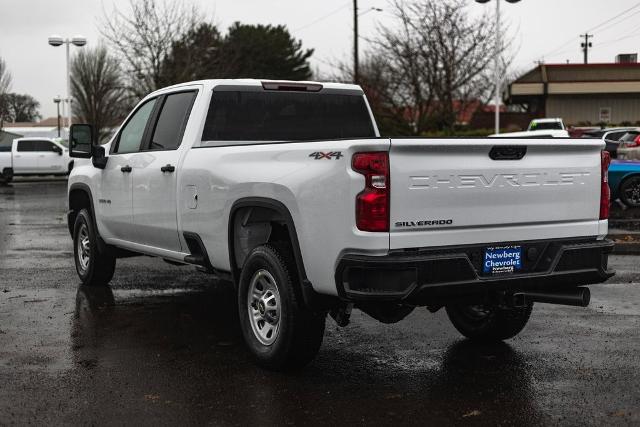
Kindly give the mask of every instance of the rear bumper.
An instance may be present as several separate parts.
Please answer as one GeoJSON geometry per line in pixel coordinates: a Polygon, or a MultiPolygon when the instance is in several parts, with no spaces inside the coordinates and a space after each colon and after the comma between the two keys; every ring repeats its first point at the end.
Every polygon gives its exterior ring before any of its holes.
{"type": "Polygon", "coordinates": [[[365,301],[404,301],[411,304],[432,304],[440,301],[481,298],[495,291],[555,290],[603,282],[615,274],[607,266],[608,256],[615,244],[608,240],[597,240],[593,238],[516,242],[436,248],[428,248],[392,251],[386,256],[373,256],[346,254],[339,261],[335,276],[338,292],[343,299],[354,302],[365,301]],[[515,245],[522,246],[523,264],[522,270],[512,274],[489,275],[482,273],[483,250],[488,246],[515,245]]]}

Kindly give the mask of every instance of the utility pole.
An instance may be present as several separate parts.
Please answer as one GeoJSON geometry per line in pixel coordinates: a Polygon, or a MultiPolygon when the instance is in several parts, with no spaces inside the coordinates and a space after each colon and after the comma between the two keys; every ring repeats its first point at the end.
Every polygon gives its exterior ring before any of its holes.
{"type": "Polygon", "coordinates": [[[588,40],[594,36],[587,33],[584,34],[579,36],[582,37],[580,38],[584,37],[584,42],[580,43],[583,51],[584,57],[584,64],[588,64],[588,49],[592,47],[592,43],[588,40]]]}
{"type": "Polygon", "coordinates": [[[60,114],[60,103],[62,100],[59,95],[53,99],[53,100],[57,107],[57,130],[58,138],[60,138],[61,134],[61,129],[60,131],[61,126],[60,119],[61,119],[60,114]]]}
{"type": "Polygon", "coordinates": [[[495,134],[500,134],[500,114],[501,92],[501,69],[500,64],[501,60],[500,56],[502,45],[500,23],[500,0],[496,0],[496,24],[495,57],[495,104],[495,114],[494,118],[495,124],[495,134]]]}
{"type": "MultiPolygon", "coordinates": [[[[501,60],[502,42],[501,31],[500,8],[500,0],[496,0],[496,11],[495,34],[494,58],[495,62],[495,133],[499,135],[500,129],[500,116],[501,94],[502,73],[501,60]]],[[[474,0],[478,3],[484,4],[489,2],[491,0],[474,0]]],[[[517,3],[521,0],[505,0],[509,3],[517,3]]]]}
{"type": "Polygon", "coordinates": [[[357,0],[353,0],[353,12],[354,22],[353,26],[354,30],[354,50],[353,54],[354,64],[354,73],[353,75],[355,84],[358,84],[359,78],[359,72],[358,67],[359,69],[358,48],[358,11],[357,0]]]}

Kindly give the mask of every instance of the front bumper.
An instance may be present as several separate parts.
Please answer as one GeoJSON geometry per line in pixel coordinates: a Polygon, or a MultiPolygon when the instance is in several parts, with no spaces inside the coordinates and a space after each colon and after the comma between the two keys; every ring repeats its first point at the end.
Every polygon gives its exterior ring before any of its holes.
{"type": "Polygon", "coordinates": [[[608,255],[613,249],[614,243],[608,240],[598,240],[591,238],[498,243],[438,248],[420,248],[408,250],[395,250],[384,256],[374,256],[346,254],[339,261],[335,276],[337,288],[341,298],[352,302],[377,301],[403,301],[407,303],[423,305],[442,301],[481,298],[495,291],[555,290],[603,282],[615,274],[607,266],[608,255]],[[522,246],[523,264],[521,271],[511,274],[490,275],[482,273],[483,250],[488,246],[502,246],[517,245],[522,246]]]}

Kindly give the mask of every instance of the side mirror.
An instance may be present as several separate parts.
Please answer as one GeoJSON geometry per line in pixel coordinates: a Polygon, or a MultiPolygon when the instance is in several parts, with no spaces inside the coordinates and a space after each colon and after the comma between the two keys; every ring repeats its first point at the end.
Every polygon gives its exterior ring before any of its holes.
{"type": "Polygon", "coordinates": [[[63,153],[63,150],[59,147],[56,145],[55,144],[52,148],[52,151],[60,155],[64,154],[63,153]]]}
{"type": "Polygon", "coordinates": [[[93,155],[92,162],[93,166],[100,169],[104,169],[107,164],[108,158],[105,153],[105,150],[103,146],[98,145],[98,146],[93,147],[93,155]]]}
{"type": "Polygon", "coordinates": [[[94,131],[93,126],[86,124],[72,124],[70,129],[69,138],[69,153],[70,157],[79,158],[91,158],[92,156],[94,141],[94,131]]]}

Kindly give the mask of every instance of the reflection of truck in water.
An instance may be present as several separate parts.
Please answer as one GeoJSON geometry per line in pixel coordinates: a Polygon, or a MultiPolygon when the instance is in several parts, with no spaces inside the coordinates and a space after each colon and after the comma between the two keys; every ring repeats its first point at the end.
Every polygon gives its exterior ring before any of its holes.
{"type": "Polygon", "coordinates": [[[68,149],[62,143],[57,140],[49,138],[31,137],[33,138],[19,138],[14,140],[10,147],[3,147],[0,151],[0,182],[8,183],[16,176],[41,175],[67,175],[73,166],[73,162],[69,157],[68,149]]]}

